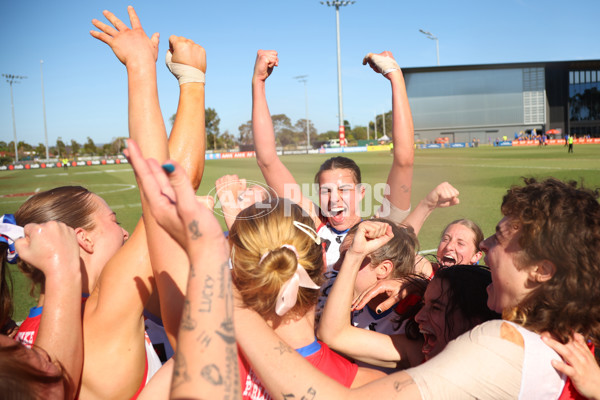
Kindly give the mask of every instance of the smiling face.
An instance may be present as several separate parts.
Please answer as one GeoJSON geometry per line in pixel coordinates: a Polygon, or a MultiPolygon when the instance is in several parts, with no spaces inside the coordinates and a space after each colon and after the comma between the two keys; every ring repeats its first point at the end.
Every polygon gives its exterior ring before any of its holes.
{"type": "Polygon", "coordinates": [[[422,348],[422,352],[426,360],[430,359],[441,352],[445,347],[449,341],[457,337],[471,328],[470,324],[466,320],[460,311],[456,308],[449,313],[447,312],[449,299],[448,292],[449,290],[443,279],[435,278],[428,285],[423,298],[423,306],[415,316],[415,320],[419,325],[420,332],[424,335],[424,343],[422,348]]]}
{"type": "Polygon", "coordinates": [[[344,168],[342,169],[333,169],[322,171],[319,178],[320,206],[330,225],[337,230],[342,231],[347,229],[353,226],[361,220],[359,204],[364,196],[365,189],[357,182],[353,171],[349,169],[344,168]]]}
{"type": "Polygon", "coordinates": [[[482,253],[477,250],[475,243],[475,233],[469,228],[459,223],[455,223],[447,227],[443,234],[438,247],[437,254],[437,258],[440,265],[447,266],[461,264],[472,264],[477,263],[481,257],[482,253]]]}
{"type": "Polygon", "coordinates": [[[519,244],[519,240],[521,233],[519,223],[505,216],[496,227],[496,233],[483,241],[479,246],[485,253],[484,262],[489,267],[492,277],[492,283],[487,287],[488,297],[488,307],[492,310],[501,313],[506,310],[510,310],[522,301],[537,285],[531,278],[531,272],[534,266],[518,266],[518,262],[524,251],[519,244]]]}

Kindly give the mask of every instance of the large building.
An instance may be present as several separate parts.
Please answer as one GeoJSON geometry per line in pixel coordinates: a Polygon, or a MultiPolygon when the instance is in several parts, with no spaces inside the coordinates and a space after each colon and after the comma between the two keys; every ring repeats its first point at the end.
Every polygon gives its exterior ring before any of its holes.
{"type": "Polygon", "coordinates": [[[427,142],[446,137],[452,142],[470,142],[477,138],[482,143],[488,143],[505,136],[511,141],[518,133],[545,132],[555,128],[556,138],[561,138],[570,133],[580,136],[600,137],[600,60],[580,60],[582,61],[540,62],[411,68],[403,68],[407,89],[415,126],[415,139],[427,142]]]}

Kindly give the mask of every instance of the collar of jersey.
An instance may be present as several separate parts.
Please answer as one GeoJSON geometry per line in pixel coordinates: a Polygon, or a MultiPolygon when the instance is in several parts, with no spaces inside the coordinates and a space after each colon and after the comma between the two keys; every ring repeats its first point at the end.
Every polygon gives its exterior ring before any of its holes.
{"type": "Polygon", "coordinates": [[[296,349],[296,350],[301,356],[306,357],[307,357],[315,353],[321,349],[321,346],[317,339],[315,338],[314,342],[306,346],[296,349]]]}

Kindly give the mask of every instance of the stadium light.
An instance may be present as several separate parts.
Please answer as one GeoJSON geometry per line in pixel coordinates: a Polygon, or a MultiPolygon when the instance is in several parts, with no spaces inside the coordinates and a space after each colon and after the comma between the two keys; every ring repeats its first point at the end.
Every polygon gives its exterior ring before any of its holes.
{"type": "Polygon", "coordinates": [[[343,146],[346,144],[343,112],[342,91],[341,72],[340,34],[339,25],[339,7],[344,6],[350,5],[356,2],[352,0],[333,0],[331,1],[320,1],[321,4],[329,6],[332,6],[336,8],[336,22],[337,44],[337,60],[338,82],[338,93],[339,125],[339,129],[340,145],[343,146]]]}
{"type": "Polygon", "coordinates": [[[11,103],[11,107],[13,123],[14,142],[15,150],[15,162],[18,162],[18,152],[17,141],[16,126],[14,110],[13,92],[12,87],[13,83],[19,83],[21,79],[26,79],[26,76],[21,76],[10,74],[4,74],[4,73],[0,75],[2,75],[10,85],[11,103]]]}
{"type": "Polygon", "coordinates": [[[305,95],[305,102],[306,118],[306,122],[307,148],[307,153],[308,153],[310,146],[309,124],[308,104],[307,89],[307,79],[308,75],[302,75],[292,78],[300,82],[304,83],[305,95]]]}
{"type": "Polygon", "coordinates": [[[436,41],[436,49],[437,63],[438,67],[440,65],[439,52],[439,41],[438,37],[434,35],[431,32],[427,31],[422,30],[424,29],[419,29],[420,32],[424,34],[428,38],[436,41]]]}
{"type": "Polygon", "coordinates": [[[44,93],[43,72],[43,60],[40,60],[41,83],[43,112],[44,130],[45,138],[46,156],[46,160],[49,160],[49,153],[48,138],[47,129],[46,116],[45,97],[44,93]]]}

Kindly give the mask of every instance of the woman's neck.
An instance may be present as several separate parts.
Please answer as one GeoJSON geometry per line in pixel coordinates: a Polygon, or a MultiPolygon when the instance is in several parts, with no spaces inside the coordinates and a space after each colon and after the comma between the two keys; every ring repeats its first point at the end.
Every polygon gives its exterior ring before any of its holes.
{"type": "Polygon", "coordinates": [[[314,319],[314,308],[301,317],[293,319],[289,318],[279,322],[272,321],[268,321],[275,331],[287,344],[296,349],[309,345],[315,340],[314,319]]]}

